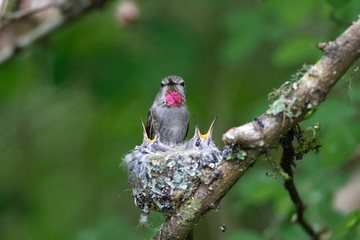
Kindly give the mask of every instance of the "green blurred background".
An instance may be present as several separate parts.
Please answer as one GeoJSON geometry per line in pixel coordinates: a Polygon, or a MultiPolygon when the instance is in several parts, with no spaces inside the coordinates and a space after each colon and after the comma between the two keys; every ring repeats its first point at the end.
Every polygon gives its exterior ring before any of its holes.
{"type": "MultiPolygon", "coordinates": [[[[164,219],[160,214],[150,214],[147,224],[138,224],[140,213],[133,202],[125,168],[120,166],[123,156],[143,140],[140,117],[144,119],[160,86],[161,79],[168,75],[179,75],[185,78],[189,111],[195,114],[201,130],[205,132],[214,117],[218,115],[214,133],[214,141],[222,148],[221,135],[230,128],[250,121],[268,108],[267,94],[287,80],[305,63],[314,64],[323,53],[314,46],[318,43],[332,40],[347,28],[360,15],[360,0],[299,1],[261,0],[227,1],[164,1],[139,1],[137,5],[141,14],[138,22],[130,26],[121,26],[115,16],[119,1],[110,1],[102,11],[94,11],[67,25],[31,47],[0,67],[0,240],[54,239],[88,240],[107,239],[150,239],[164,219]]],[[[358,210],[343,218],[347,211],[335,206],[335,193],[353,180],[359,166],[359,155],[354,155],[360,141],[360,99],[358,62],[334,89],[312,118],[301,124],[306,127],[320,120],[322,128],[319,136],[323,146],[319,155],[309,154],[299,163],[295,173],[296,183],[307,207],[306,217],[319,228],[324,226],[345,239],[354,239],[360,236],[359,226],[360,216],[358,210]]],[[[218,211],[207,214],[196,227],[195,239],[255,240],[260,239],[307,239],[306,235],[298,225],[289,222],[295,209],[282,185],[282,180],[264,176],[272,168],[264,161],[260,159],[235,186],[223,200],[218,211]],[[228,229],[224,234],[219,229],[224,223],[228,229]]],[[[360,187],[355,188],[346,199],[355,199],[360,204],[360,187]]],[[[189,136],[194,132],[191,122],[189,136]]],[[[273,158],[278,159],[279,153],[274,152],[273,158]]],[[[350,204],[340,201],[340,206],[350,204]]]]}

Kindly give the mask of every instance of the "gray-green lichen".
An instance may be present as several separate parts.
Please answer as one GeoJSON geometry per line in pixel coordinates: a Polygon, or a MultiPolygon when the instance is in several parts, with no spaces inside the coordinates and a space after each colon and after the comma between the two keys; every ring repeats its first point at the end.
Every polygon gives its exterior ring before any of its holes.
{"type": "Polygon", "coordinates": [[[224,146],[224,148],[222,154],[223,158],[229,161],[232,160],[237,159],[241,160],[245,160],[245,159],[247,155],[246,151],[243,150],[238,146],[234,144],[232,145],[228,145],[224,146]]]}
{"type": "Polygon", "coordinates": [[[198,198],[192,198],[185,202],[185,203],[182,208],[181,210],[180,208],[181,216],[180,214],[178,221],[177,219],[177,224],[180,224],[185,225],[187,222],[188,221],[192,220],[195,216],[195,212],[201,208],[202,204],[200,199],[198,198]]]}
{"type": "Polygon", "coordinates": [[[304,64],[300,70],[291,76],[290,81],[286,81],[279,89],[276,89],[268,95],[269,100],[273,102],[270,108],[267,112],[267,114],[276,115],[283,112],[286,117],[291,118],[296,118],[302,114],[301,109],[299,105],[297,105],[297,99],[296,95],[289,97],[291,91],[297,89],[299,84],[299,80],[307,73],[310,75],[316,75],[318,74],[315,69],[313,69],[311,65],[304,64]]]}
{"type": "Polygon", "coordinates": [[[287,81],[281,85],[279,89],[274,89],[270,94],[269,92],[268,97],[269,101],[273,102],[280,98],[282,94],[283,95],[287,96],[292,90],[292,89],[296,90],[298,86],[298,82],[305,74],[309,72],[309,74],[313,75],[317,74],[316,70],[313,69],[311,65],[304,64],[296,73],[292,74],[289,81],[287,81]]]}
{"type": "Polygon", "coordinates": [[[271,106],[270,104],[270,108],[267,112],[267,114],[276,115],[282,112],[288,117],[291,118],[295,118],[301,115],[301,108],[298,106],[296,106],[296,97],[290,98],[292,99],[288,99],[283,95],[281,95],[279,99],[277,99],[271,106]]]}

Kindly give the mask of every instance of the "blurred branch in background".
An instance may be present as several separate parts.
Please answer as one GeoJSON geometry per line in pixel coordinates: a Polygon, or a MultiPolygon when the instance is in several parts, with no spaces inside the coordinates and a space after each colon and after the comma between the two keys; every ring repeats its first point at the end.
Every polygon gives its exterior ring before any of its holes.
{"type": "MultiPolygon", "coordinates": [[[[50,1],[49,3],[43,4],[38,7],[25,8],[25,9],[14,12],[11,12],[3,16],[2,15],[1,21],[2,19],[2,24],[1,26],[3,27],[15,20],[20,20],[20,19],[28,17],[37,13],[43,12],[52,8],[58,8],[62,6],[63,5],[59,2],[52,2],[50,1]]],[[[6,8],[5,6],[4,10],[4,12],[6,8]]]]}
{"type": "Polygon", "coordinates": [[[209,187],[202,184],[197,190],[193,196],[193,198],[201,202],[201,207],[193,208],[189,207],[185,207],[177,215],[170,218],[163,224],[158,234],[155,239],[183,239],[188,235],[195,225],[204,215],[208,211],[217,207],[221,200],[231,188],[255,162],[261,154],[265,152],[292,128],[298,123],[306,119],[306,115],[319,105],[324,101],[328,93],[336,83],[346,72],[350,67],[360,56],[360,20],[358,20],[333,42],[318,44],[318,46],[324,53],[323,57],[313,66],[309,70],[303,77],[281,92],[279,97],[266,112],[252,122],[238,127],[233,128],[223,135],[223,140],[226,145],[239,146],[246,151],[246,158],[244,159],[236,155],[236,159],[229,161],[224,161],[219,167],[223,174],[223,177],[216,181],[209,187]]]}
{"type": "MultiPolygon", "coordinates": [[[[6,8],[7,4],[7,0],[0,0],[0,21],[1,19],[3,14],[6,8]]],[[[1,24],[1,20],[0,22],[1,24]]]]}
{"type": "Polygon", "coordinates": [[[7,12],[7,0],[0,0],[0,7],[1,15],[0,22],[0,64],[4,63],[21,50],[27,47],[35,41],[44,37],[63,25],[93,9],[101,9],[108,0],[84,0],[80,1],[72,0],[23,0],[18,3],[14,10],[7,12]]]}

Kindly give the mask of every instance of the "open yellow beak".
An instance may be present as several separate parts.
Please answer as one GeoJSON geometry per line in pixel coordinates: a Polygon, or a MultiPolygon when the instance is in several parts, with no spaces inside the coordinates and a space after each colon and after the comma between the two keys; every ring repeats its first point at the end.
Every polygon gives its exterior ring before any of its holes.
{"type": "Polygon", "coordinates": [[[201,139],[202,138],[204,140],[210,135],[211,135],[213,127],[214,124],[217,118],[217,116],[216,116],[210,126],[209,129],[206,134],[202,135],[204,134],[201,134],[199,129],[198,128],[198,133],[201,139]]]}
{"type": "Polygon", "coordinates": [[[141,122],[143,129],[144,135],[145,135],[149,143],[150,143],[154,142],[157,138],[157,132],[155,135],[154,139],[150,139],[148,136],[143,122],[141,118],[141,122]]]}

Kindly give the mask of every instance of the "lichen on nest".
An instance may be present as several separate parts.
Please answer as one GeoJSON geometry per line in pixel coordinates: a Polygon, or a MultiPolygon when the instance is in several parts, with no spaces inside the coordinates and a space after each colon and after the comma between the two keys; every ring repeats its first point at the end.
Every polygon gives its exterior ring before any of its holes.
{"type": "Polygon", "coordinates": [[[204,135],[201,134],[195,122],[195,133],[193,138],[183,144],[173,145],[163,144],[159,135],[153,139],[149,139],[144,128],[143,132],[144,136],[142,144],[138,146],[124,157],[124,161],[128,169],[129,177],[129,183],[133,189],[133,195],[135,203],[143,212],[148,213],[151,211],[161,212],[166,215],[171,216],[176,214],[178,208],[184,202],[189,199],[201,183],[209,185],[215,180],[221,177],[222,173],[217,167],[222,161],[221,153],[215,145],[211,137],[214,120],[210,127],[209,131],[204,135]]]}

